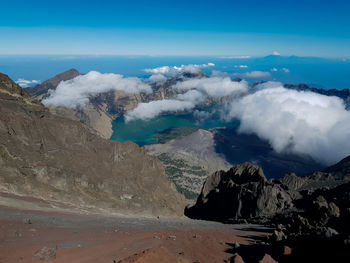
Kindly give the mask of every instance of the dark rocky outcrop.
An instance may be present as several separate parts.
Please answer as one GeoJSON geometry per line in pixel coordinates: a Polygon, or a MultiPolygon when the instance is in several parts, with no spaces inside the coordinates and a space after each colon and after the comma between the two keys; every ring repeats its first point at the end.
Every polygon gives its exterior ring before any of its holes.
{"type": "Polygon", "coordinates": [[[222,171],[216,172],[207,178],[204,184],[200,195],[195,205],[186,209],[185,214],[190,217],[195,218],[217,220],[221,221],[243,219],[251,219],[269,217],[284,211],[292,207],[292,197],[285,189],[282,184],[277,184],[267,180],[261,168],[255,165],[248,163],[244,163],[239,165],[236,165],[226,172],[222,171]]]}
{"type": "Polygon", "coordinates": [[[77,121],[63,118],[53,114],[39,102],[31,98],[28,93],[3,74],[0,74],[0,191],[58,201],[81,207],[87,207],[114,212],[151,215],[182,215],[185,202],[184,197],[177,192],[174,185],[168,181],[162,164],[157,158],[149,156],[134,143],[122,143],[105,140],[93,134],[89,128],[77,121]]]}
{"type": "Polygon", "coordinates": [[[234,166],[228,172],[220,171],[209,176],[203,186],[201,193],[194,206],[186,208],[185,214],[193,218],[206,219],[227,222],[241,222],[262,223],[272,228],[272,233],[267,239],[258,241],[255,245],[233,247],[228,252],[233,254],[231,262],[235,262],[237,253],[241,256],[244,262],[258,262],[266,252],[279,262],[347,262],[350,257],[350,187],[349,156],[335,165],[328,168],[321,172],[316,172],[306,177],[299,177],[294,174],[288,174],[279,180],[275,179],[266,180],[261,169],[257,166],[247,163],[234,166]]]}
{"type": "Polygon", "coordinates": [[[297,226],[310,224],[310,230],[314,231],[318,227],[329,227],[333,219],[341,217],[342,211],[346,214],[347,210],[350,206],[349,200],[350,192],[348,185],[350,185],[350,175],[347,170],[349,158],[346,158],[337,164],[324,170],[331,173],[320,172],[316,172],[308,176],[303,177],[299,177],[294,174],[288,174],[279,180],[275,179],[267,180],[264,175],[260,167],[247,163],[236,165],[226,172],[222,171],[216,172],[207,178],[195,205],[186,209],[186,213],[189,217],[222,221],[237,220],[245,220],[257,222],[275,221],[279,223],[282,219],[291,220],[290,224],[297,226]],[[300,221],[297,225],[295,220],[300,221]]]}

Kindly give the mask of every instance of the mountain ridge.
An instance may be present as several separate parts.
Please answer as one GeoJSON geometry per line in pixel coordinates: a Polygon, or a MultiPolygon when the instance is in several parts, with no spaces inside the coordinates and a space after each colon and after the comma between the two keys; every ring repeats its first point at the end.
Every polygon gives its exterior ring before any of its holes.
{"type": "Polygon", "coordinates": [[[51,89],[55,89],[59,84],[62,81],[66,81],[74,78],[80,75],[82,75],[79,71],[73,68],[72,68],[56,75],[53,77],[43,82],[32,87],[30,87],[26,88],[26,91],[33,96],[38,96],[42,95],[47,92],[51,89]]]}

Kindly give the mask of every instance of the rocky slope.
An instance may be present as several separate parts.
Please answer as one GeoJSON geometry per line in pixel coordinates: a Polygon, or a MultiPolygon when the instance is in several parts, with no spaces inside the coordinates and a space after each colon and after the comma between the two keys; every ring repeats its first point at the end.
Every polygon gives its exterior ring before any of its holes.
{"type": "Polygon", "coordinates": [[[182,138],[172,140],[163,144],[153,144],[144,146],[147,152],[152,155],[157,156],[162,161],[166,168],[166,172],[168,176],[175,184],[178,188],[180,192],[183,192],[188,200],[195,200],[199,194],[201,187],[207,176],[217,170],[228,169],[230,165],[221,154],[216,153],[215,148],[214,135],[209,131],[201,129],[182,138]]]}
{"type": "Polygon", "coordinates": [[[64,202],[83,207],[91,207],[112,212],[152,215],[182,215],[185,202],[184,197],[177,192],[174,185],[168,181],[165,175],[164,167],[157,158],[149,156],[134,143],[122,143],[105,140],[91,133],[90,129],[79,122],[54,115],[40,103],[32,98],[22,89],[5,75],[0,73],[0,191],[64,202]]]}
{"type": "Polygon", "coordinates": [[[113,132],[112,127],[112,123],[113,119],[111,117],[104,109],[97,107],[90,103],[86,103],[83,107],[76,108],[74,109],[58,106],[57,107],[53,106],[48,107],[51,113],[66,118],[79,121],[84,124],[91,128],[93,132],[103,138],[108,139],[112,136],[113,132]]]}

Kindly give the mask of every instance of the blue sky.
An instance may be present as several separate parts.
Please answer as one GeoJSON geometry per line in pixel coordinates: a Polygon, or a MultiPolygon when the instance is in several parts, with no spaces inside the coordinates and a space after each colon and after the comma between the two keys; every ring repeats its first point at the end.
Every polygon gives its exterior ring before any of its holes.
{"type": "Polygon", "coordinates": [[[23,1],[13,0],[1,2],[2,12],[0,19],[0,54],[97,54],[154,55],[232,56],[241,55],[262,56],[277,51],[284,55],[332,57],[350,57],[350,1],[346,0],[323,1],[275,0],[250,0],[182,1],[145,1],[141,0],[117,1],[103,0],[95,1],[67,0],[55,1],[23,1]]]}

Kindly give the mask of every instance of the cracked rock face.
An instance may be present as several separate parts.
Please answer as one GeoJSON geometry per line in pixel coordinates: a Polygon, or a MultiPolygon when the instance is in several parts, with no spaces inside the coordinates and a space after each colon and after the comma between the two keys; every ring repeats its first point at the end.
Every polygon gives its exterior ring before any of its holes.
{"type": "Polygon", "coordinates": [[[185,198],[177,192],[173,184],[168,181],[162,163],[156,158],[148,155],[134,143],[122,143],[105,140],[94,134],[84,125],[77,121],[67,119],[51,114],[48,109],[35,100],[31,99],[27,93],[5,75],[0,73],[0,191],[64,202],[81,207],[90,207],[115,212],[150,215],[182,215],[185,204],[185,198]]]}
{"type": "Polygon", "coordinates": [[[236,165],[226,172],[222,171],[217,172],[208,177],[203,186],[202,191],[195,205],[186,209],[186,213],[189,217],[198,218],[203,218],[215,220],[240,219],[245,219],[269,216],[283,211],[292,206],[292,199],[288,193],[284,190],[282,186],[271,182],[266,179],[261,168],[255,165],[248,163],[244,163],[239,165],[236,165]]]}

